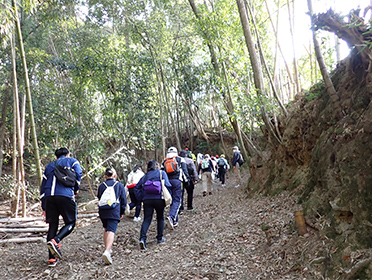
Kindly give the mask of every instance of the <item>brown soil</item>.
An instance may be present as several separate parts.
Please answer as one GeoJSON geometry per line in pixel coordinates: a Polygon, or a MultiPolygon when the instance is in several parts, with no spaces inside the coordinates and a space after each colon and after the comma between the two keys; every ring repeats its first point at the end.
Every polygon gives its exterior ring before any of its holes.
{"type": "Polygon", "coordinates": [[[308,234],[301,236],[297,234],[294,219],[294,211],[298,209],[296,197],[287,192],[274,197],[256,196],[248,199],[245,188],[234,188],[234,181],[231,177],[227,182],[227,187],[223,188],[215,183],[213,194],[203,198],[200,193],[200,185],[196,187],[194,202],[195,211],[186,211],[180,218],[179,227],[174,230],[165,229],[166,242],[159,245],[155,242],[156,222],[152,222],[148,235],[148,251],[140,251],[138,244],[138,240],[141,223],[136,223],[129,217],[125,217],[119,225],[113,250],[113,265],[104,265],[101,256],[103,251],[102,226],[98,218],[90,219],[80,219],[77,227],[72,234],[62,241],[63,258],[53,269],[47,266],[47,248],[45,243],[1,244],[0,268],[2,267],[1,279],[174,279],[319,279],[328,272],[321,254],[328,241],[319,236],[316,230],[308,228],[308,234]]]}

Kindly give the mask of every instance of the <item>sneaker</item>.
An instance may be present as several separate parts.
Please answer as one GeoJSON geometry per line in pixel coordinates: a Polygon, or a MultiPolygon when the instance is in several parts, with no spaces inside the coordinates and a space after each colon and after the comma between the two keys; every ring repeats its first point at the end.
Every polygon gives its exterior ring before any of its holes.
{"type": "Polygon", "coordinates": [[[60,250],[61,244],[58,243],[54,240],[56,239],[52,239],[46,243],[48,244],[47,245],[49,250],[53,255],[54,256],[57,258],[62,258],[62,255],[60,250]]]}
{"type": "Polygon", "coordinates": [[[127,204],[125,210],[125,215],[128,216],[130,215],[130,208],[129,204],[127,204]]]}
{"type": "Polygon", "coordinates": [[[57,258],[53,259],[54,258],[50,259],[49,258],[48,265],[50,267],[55,267],[58,261],[58,259],[57,258]]]}
{"type": "Polygon", "coordinates": [[[147,248],[145,240],[140,240],[139,244],[142,251],[143,250],[147,250],[147,248]]]}
{"type": "Polygon", "coordinates": [[[177,222],[176,221],[173,225],[174,229],[176,227],[178,227],[179,223],[177,222]]]}
{"type": "Polygon", "coordinates": [[[140,222],[141,221],[141,217],[134,217],[133,220],[135,222],[140,222]]]}
{"type": "Polygon", "coordinates": [[[240,184],[239,184],[235,186],[235,188],[239,188],[240,186],[240,184]]]}
{"type": "Polygon", "coordinates": [[[160,244],[165,242],[165,238],[163,237],[159,240],[157,240],[157,243],[160,244]]]}
{"type": "Polygon", "coordinates": [[[212,195],[212,192],[209,192],[209,195],[212,195]]]}
{"type": "Polygon", "coordinates": [[[102,256],[102,258],[104,262],[106,265],[110,265],[112,264],[112,260],[110,252],[109,252],[105,250],[102,256]]]}
{"type": "Polygon", "coordinates": [[[208,194],[207,193],[205,190],[203,193],[203,197],[204,197],[208,194]]]}
{"type": "Polygon", "coordinates": [[[191,211],[195,208],[192,207],[189,207],[188,206],[187,211],[191,211]]]}
{"type": "Polygon", "coordinates": [[[226,184],[222,184],[222,187],[226,187],[226,184]]]}
{"type": "Polygon", "coordinates": [[[179,215],[181,215],[185,212],[182,210],[181,210],[179,211],[179,215]]]}
{"type": "Polygon", "coordinates": [[[169,216],[168,216],[166,221],[167,223],[168,228],[173,230],[174,228],[174,226],[172,218],[169,216]]]}

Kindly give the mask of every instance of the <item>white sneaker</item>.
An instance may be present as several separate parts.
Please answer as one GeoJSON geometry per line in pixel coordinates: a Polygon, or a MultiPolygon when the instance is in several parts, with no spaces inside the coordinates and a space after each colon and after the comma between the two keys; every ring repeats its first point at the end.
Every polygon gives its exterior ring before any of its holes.
{"type": "Polygon", "coordinates": [[[240,186],[240,184],[239,184],[235,186],[235,188],[239,188],[240,186]]]}
{"type": "Polygon", "coordinates": [[[110,265],[112,264],[112,260],[110,252],[109,252],[105,250],[104,254],[103,252],[102,258],[106,265],[110,265]]]}
{"type": "Polygon", "coordinates": [[[140,222],[141,221],[141,217],[134,217],[133,220],[135,222],[140,222]]]}
{"type": "Polygon", "coordinates": [[[125,215],[128,216],[130,215],[130,208],[129,204],[127,204],[125,210],[125,215]]]}

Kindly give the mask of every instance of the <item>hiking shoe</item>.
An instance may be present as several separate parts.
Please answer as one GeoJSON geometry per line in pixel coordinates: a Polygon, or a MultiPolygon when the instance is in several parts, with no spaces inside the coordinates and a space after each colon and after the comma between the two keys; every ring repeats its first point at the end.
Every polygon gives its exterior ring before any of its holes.
{"type": "Polygon", "coordinates": [[[189,207],[188,206],[187,211],[191,211],[195,208],[192,207],[189,207]]]}
{"type": "Polygon", "coordinates": [[[127,204],[125,210],[125,215],[128,216],[130,215],[130,208],[129,204],[127,204]]]}
{"type": "Polygon", "coordinates": [[[181,215],[185,212],[182,210],[181,210],[179,211],[179,215],[181,215]]]}
{"type": "Polygon", "coordinates": [[[157,243],[160,244],[165,242],[165,238],[163,237],[159,240],[157,240],[157,243]]]}
{"type": "Polygon", "coordinates": [[[49,259],[48,264],[49,267],[55,267],[58,261],[57,257],[56,259],[51,258],[53,259],[49,259]]]}
{"type": "Polygon", "coordinates": [[[174,228],[174,226],[172,218],[169,216],[168,216],[166,221],[167,223],[168,228],[173,230],[174,228]]]}
{"type": "Polygon", "coordinates": [[[204,197],[208,194],[207,193],[205,190],[203,193],[203,197],[204,197]]]}
{"type": "Polygon", "coordinates": [[[179,223],[177,222],[176,221],[173,225],[174,229],[176,227],[178,227],[179,223]]]}
{"type": "Polygon", "coordinates": [[[139,245],[140,245],[140,249],[143,250],[147,250],[146,241],[144,240],[140,240],[139,245]]]}
{"type": "Polygon", "coordinates": [[[109,252],[105,250],[102,256],[102,258],[104,262],[106,265],[110,265],[112,264],[112,260],[110,252],[109,252]]]}
{"type": "Polygon", "coordinates": [[[133,220],[135,222],[140,222],[141,221],[141,217],[134,217],[133,220]]]}
{"type": "Polygon", "coordinates": [[[51,239],[51,240],[47,242],[47,245],[49,250],[53,255],[54,256],[57,258],[62,258],[62,254],[60,250],[61,244],[58,243],[54,240],[56,239],[51,239]]]}

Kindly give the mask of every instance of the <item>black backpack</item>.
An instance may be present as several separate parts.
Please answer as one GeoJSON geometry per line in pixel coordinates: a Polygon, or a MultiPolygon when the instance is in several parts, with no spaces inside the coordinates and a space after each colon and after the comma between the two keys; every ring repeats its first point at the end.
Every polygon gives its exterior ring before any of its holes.
{"type": "Polygon", "coordinates": [[[237,162],[238,162],[241,167],[244,163],[244,160],[241,154],[239,154],[239,158],[237,162]]]}
{"type": "Polygon", "coordinates": [[[77,177],[74,169],[71,168],[66,166],[62,166],[57,164],[57,161],[55,161],[54,175],[60,183],[66,187],[74,187],[76,183],[77,177]]]}

